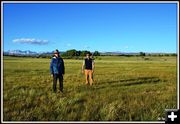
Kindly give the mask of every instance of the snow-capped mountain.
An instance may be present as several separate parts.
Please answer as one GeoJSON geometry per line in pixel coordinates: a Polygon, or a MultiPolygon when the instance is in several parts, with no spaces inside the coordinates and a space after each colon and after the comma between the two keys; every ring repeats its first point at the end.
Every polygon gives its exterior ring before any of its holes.
{"type": "Polygon", "coordinates": [[[9,51],[5,51],[4,54],[7,55],[35,55],[39,53],[28,50],[23,51],[21,50],[7,50],[9,51]]]}

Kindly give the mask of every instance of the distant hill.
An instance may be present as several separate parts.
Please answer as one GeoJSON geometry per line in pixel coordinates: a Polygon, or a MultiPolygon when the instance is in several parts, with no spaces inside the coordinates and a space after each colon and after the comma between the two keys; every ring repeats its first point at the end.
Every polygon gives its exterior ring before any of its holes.
{"type": "MultiPolygon", "coordinates": [[[[30,55],[28,56],[33,55],[39,55],[44,54],[48,55],[53,54],[53,50],[52,52],[38,52],[27,50],[24,51],[20,50],[7,50],[9,51],[4,51],[3,54],[6,55],[28,55],[26,56],[30,55]]],[[[61,53],[63,53],[62,51],[61,53]]]]}
{"type": "MultiPolygon", "coordinates": [[[[23,56],[31,56],[46,55],[52,55],[53,53],[53,51],[41,52],[37,52],[29,50],[21,51],[23,50],[7,50],[9,51],[4,51],[3,53],[4,55],[8,55],[23,56]]],[[[138,55],[141,53],[139,52],[123,52],[119,51],[111,52],[106,51],[108,52],[100,52],[100,55],[138,55]]],[[[176,53],[144,53],[147,55],[176,55],[176,53]]],[[[64,51],[60,51],[61,54],[67,53],[64,51]]]]}
{"type": "Polygon", "coordinates": [[[138,55],[140,53],[134,52],[126,52],[117,51],[113,52],[101,52],[100,51],[101,55],[138,55]]]}
{"type": "Polygon", "coordinates": [[[4,55],[35,55],[39,53],[28,50],[24,51],[20,50],[7,50],[9,51],[4,51],[4,55]]]}

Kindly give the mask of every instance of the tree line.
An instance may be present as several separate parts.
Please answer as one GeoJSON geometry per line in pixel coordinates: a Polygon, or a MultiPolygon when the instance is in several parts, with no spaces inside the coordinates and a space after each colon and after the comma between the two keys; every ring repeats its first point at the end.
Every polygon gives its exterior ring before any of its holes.
{"type": "MultiPolygon", "coordinates": [[[[81,59],[86,56],[87,52],[88,53],[92,56],[96,56],[94,57],[101,56],[125,56],[129,57],[134,56],[143,56],[141,57],[146,56],[177,56],[177,54],[175,53],[165,53],[159,54],[161,53],[153,54],[149,53],[149,54],[144,52],[140,52],[136,54],[117,54],[115,55],[111,54],[113,55],[109,54],[111,55],[107,54],[103,54],[98,51],[91,52],[87,50],[82,50],[70,49],[72,50],[68,50],[64,52],[60,52],[60,55],[64,58],[69,59],[73,58],[74,59],[81,59]]],[[[52,58],[53,54],[53,52],[48,52],[50,53],[46,53],[34,55],[5,55],[8,56],[12,56],[17,57],[15,56],[24,57],[40,58],[52,58]]]]}
{"type": "Polygon", "coordinates": [[[88,53],[93,56],[100,56],[100,52],[96,51],[92,53],[89,51],[85,50],[81,51],[80,50],[70,49],[72,50],[67,50],[67,51],[61,54],[61,56],[67,56],[71,57],[78,56],[84,56],[88,53]]]}

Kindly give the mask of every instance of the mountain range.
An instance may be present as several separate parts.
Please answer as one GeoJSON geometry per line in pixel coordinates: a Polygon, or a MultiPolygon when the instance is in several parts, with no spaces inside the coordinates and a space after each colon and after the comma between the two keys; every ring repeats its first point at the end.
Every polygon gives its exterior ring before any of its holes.
{"type": "Polygon", "coordinates": [[[3,55],[34,55],[47,54],[51,54],[54,52],[38,52],[27,50],[24,51],[20,50],[10,50],[2,52],[5,54],[3,55]]]}
{"type": "MultiPolygon", "coordinates": [[[[54,51],[50,52],[38,52],[27,50],[24,51],[20,50],[10,50],[2,52],[5,54],[3,55],[33,55],[48,54],[52,54],[53,52],[54,51]]],[[[117,51],[113,52],[100,52],[103,56],[104,54],[107,55],[112,55],[127,54],[138,54],[136,53],[129,53],[117,51]]],[[[64,53],[64,51],[60,51],[60,53],[64,53]]]]}
{"type": "MultiPolygon", "coordinates": [[[[53,54],[53,51],[49,52],[37,52],[29,50],[21,51],[23,50],[7,50],[9,51],[4,51],[3,54],[6,55],[28,55],[26,56],[30,55],[34,55],[49,54],[53,54]]],[[[100,52],[101,55],[123,55],[121,54],[126,55],[137,55],[140,53],[138,52],[127,52],[116,51],[112,52],[100,52]]],[[[165,53],[145,53],[148,54],[167,54],[165,53]]],[[[66,51],[60,51],[60,53],[64,53],[66,51]]]]}

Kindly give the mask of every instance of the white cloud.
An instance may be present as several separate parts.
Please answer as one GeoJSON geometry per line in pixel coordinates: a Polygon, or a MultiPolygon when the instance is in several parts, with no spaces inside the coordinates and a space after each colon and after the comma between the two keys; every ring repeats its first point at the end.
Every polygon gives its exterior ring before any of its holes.
{"type": "Polygon", "coordinates": [[[43,40],[32,38],[22,38],[18,39],[14,39],[13,42],[16,43],[25,43],[29,44],[42,45],[48,44],[49,41],[47,40],[43,40]]]}

